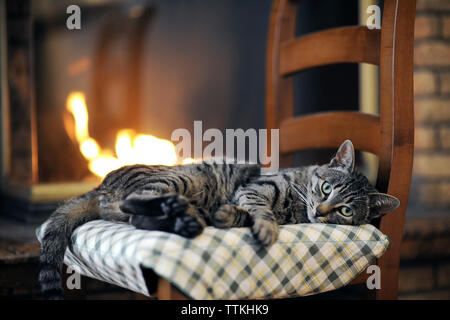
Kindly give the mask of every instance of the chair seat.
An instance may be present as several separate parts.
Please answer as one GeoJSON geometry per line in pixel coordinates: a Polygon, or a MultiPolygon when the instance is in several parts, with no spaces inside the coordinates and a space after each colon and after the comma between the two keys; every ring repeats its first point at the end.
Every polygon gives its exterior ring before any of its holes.
{"type": "MultiPolygon", "coordinates": [[[[280,298],[310,295],[339,288],[347,284],[366,268],[375,259],[381,256],[389,246],[389,239],[372,225],[354,226],[323,224],[302,224],[281,226],[278,241],[269,248],[259,246],[248,228],[219,229],[208,226],[202,234],[194,239],[187,239],[174,234],[156,231],[137,230],[132,225],[97,220],[88,223],[76,229],[72,236],[72,242],[65,255],[65,263],[74,270],[84,275],[111,283],[150,296],[141,268],[151,268],[156,275],[166,279],[187,296],[194,299],[241,299],[280,298]]],[[[37,231],[38,240],[42,238],[46,222],[37,231]]]]}

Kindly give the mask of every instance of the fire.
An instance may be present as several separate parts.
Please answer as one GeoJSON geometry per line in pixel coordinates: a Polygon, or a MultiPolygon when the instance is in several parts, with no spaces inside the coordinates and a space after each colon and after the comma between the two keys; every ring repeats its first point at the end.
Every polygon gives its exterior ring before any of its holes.
{"type": "Polygon", "coordinates": [[[80,151],[87,161],[90,171],[99,177],[103,178],[111,171],[126,165],[136,164],[163,165],[171,166],[178,163],[187,164],[196,162],[194,159],[188,158],[181,161],[177,157],[175,147],[171,141],[158,138],[151,135],[139,134],[130,129],[123,129],[118,131],[115,144],[115,155],[110,149],[102,149],[99,145],[96,140],[89,136],[88,125],[89,118],[85,100],[84,94],[80,92],[73,92],[68,96],[66,108],[72,114],[74,121],[74,134],[70,133],[76,140],[79,145],[80,151]]]}

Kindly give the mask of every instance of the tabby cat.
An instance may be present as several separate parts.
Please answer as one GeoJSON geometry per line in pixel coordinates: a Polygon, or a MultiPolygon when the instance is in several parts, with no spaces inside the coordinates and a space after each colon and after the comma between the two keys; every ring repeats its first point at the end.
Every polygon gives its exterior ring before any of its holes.
{"type": "Polygon", "coordinates": [[[102,219],[129,223],[140,229],[167,231],[186,237],[196,237],[206,225],[224,228],[249,226],[260,244],[268,246],[276,241],[279,231],[279,224],[314,223],[364,224],[397,208],[400,202],[394,197],[377,192],[364,176],[354,170],[354,151],[352,143],[348,140],[342,144],[334,158],[327,165],[285,169],[269,174],[261,174],[259,164],[237,164],[221,163],[215,160],[189,165],[172,167],[137,165],[123,167],[108,174],[99,187],[79,197],[67,201],[51,215],[42,240],[39,277],[41,288],[46,297],[52,299],[62,298],[61,271],[64,255],[74,229],[91,220],[102,219]]]}

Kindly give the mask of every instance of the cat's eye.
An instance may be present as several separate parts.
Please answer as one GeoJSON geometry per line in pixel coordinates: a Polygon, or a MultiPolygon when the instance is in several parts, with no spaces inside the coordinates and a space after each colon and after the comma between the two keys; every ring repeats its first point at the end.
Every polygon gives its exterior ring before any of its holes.
{"type": "Polygon", "coordinates": [[[343,206],[339,208],[339,214],[340,212],[343,216],[348,217],[349,217],[353,215],[353,212],[351,208],[350,210],[350,208],[346,206],[343,206]]]}
{"type": "Polygon", "coordinates": [[[321,191],[322,189],[323,194],[328,195],[330,194],[332,190],[332,186],[327,182],[326,181],[324,182],[323,183],[321,187],[321,191]]]}

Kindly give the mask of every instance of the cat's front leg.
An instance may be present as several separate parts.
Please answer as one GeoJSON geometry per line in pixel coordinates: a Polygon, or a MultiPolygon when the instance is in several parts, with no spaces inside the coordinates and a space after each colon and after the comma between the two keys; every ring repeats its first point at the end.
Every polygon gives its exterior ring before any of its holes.
{"type": "Polygon", "coordinates": [[[242,208],[248,211],[251,219],[251,230],[255,238],[262,244],[266,246],[270,246],[278,239],[279,231],[279,227],[271,207],[273,207],[274,201],[273,193],[271,188],[272,184],[267,185],[263,183],[264,184],[254,184],[238,190],[234,196],[234,202],[238,204],[242,208]]]}
{"type": "Polygon", "coordinates": [[[212,213],[211,218],[211,222],[214,227],[220,228],[243,227],[247,227],[251,226],[251,219],[248,211],[241,207],[231,204],[222,204],[216,211],[212,213]]]}
{"type": "Polygon", "coordinates": [[[262,244],[266,246],[269,246],[275,243],[278,238],[280,232],[279,227],[271,210],[263,207],[264,208],[253,208],[249,211],[253,222],[251,230],[256,239],[262,244]]]}

